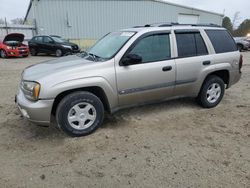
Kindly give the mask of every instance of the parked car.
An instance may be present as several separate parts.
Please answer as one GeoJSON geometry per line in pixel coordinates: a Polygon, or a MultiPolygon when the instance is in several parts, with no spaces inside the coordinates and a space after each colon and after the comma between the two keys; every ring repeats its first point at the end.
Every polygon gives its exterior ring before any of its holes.
{"type": "Polygon", "coordinates": [[[247,38],[243,39],[249,43],[249,49],[250,47],[250,38],[249,37],[245,37],[247,38]]]}
{"type": "Polygon", "coordinates": [[[235,37],[234,39],[237,44],[237,46],[239,50],[239,51],[248,50],[250,46],[250,43],[245,39],[247,38],[239,37],[235,37]]]}
{"type": "Polygon", "coordinates": [[[24,117],[37,124],[50,124],[52,114],[56,117],[57,124],[66,133],[73,136],[80,136],[90,134],[102,124],[105,111],[112,113],[124,108],[182,97],[195,97],[203,108],[212,108],[218,105],[222,99],[225,91],[240,80],[243,60],[235,42],[227,30],[221,27],[209,26],[198,26],[176,25],[171,25],[160,25],[132,28],[110,33],[101,39],[91,48],[87,51],[74,56],[69,56],[35,65],[25,69],[22,74],[20,87],[16,99],[17,105],[24,117]]]}
{"type": "Polygon", "coordinates": [[[32,38],[29,42],[29,44],[30,52],[32,56],[36,56],[39,53],[54,54],[58,57],[60,57],[64,55],[74,54],[75,53],[79,53],[80,51],[80,49],[77,44],[71,43],[62,38],[58,36],[48,36],[42,35],[44,36],[36,36],[32,38]]]}
{"type": "Polygon", "coordinates": [[[24,35],[20,33],[12,33],[7,35],[6,35],[2,42],[0,42],[0,55],[2,58],[13,57],[27,57],[29,54],[29,49],[27,45],[23,44],[24,39],[24,35]]]}

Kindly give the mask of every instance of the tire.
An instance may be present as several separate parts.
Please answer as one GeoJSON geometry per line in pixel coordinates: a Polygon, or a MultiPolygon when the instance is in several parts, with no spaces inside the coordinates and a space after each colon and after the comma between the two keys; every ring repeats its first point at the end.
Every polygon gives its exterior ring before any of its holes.
{"type": "Polygon", "coordinates": [[[89,92],[83,92],[75,92],[64,97],[59,104],[56,111],[56,120],[59,128],[67,134],[74,137],[86,136],[92,133],[102,124],[104,116],[104,108],[103,104],[99,98],[93,94],[89,92]]]}
{"type": "Polygon", "coordinates": [[[221,101],[224,95],[225,89],[225,84],[223,80],[220,77],[213,75],[209,76],[208,77],[204,82],[201,89],[199,94],[197,98],[198,103],[203,107],[206,108],[212,108],[217,106],[221,101]]]}
{"type": "Polygon", "coordinates": [[[239,51],[242,52],[243,50],[243,45],[239,44],[237,46],[239,51]]]}
{"type": "Polygon", "coordinates": [[[57,49],[55,53],[56,53],[56,57],[60,57],[64,54],[63,53],[61,49],[57,49]]]}
{"type": "Polygon", "coordinates": [[[30,49],[30,53],[32,56],[36,56],[37,54],[37,53],[36,49],[32,48],[30,49]]]}
{"type": "Polygon", "coordinates": [[[1,58],[6,58],[7,56],[6,52],[2,49],[1,51],[0,49],[0,54],[1,58]]]}

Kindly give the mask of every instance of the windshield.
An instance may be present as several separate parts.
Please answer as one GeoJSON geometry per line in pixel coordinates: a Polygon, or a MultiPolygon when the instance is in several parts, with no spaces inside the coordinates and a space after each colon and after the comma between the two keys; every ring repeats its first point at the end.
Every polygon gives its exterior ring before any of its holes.
{"type": "Polygon", "coordinates": [[[109,59],[113,57],[122,47],[135,33],[136,32],[113,32],[108,34],[97,42],[93,47],[88,50],[89,55],[90,54],[93,54],[98,57],[105,59],[109,59]]]}
{"type": "Polygon", "coordinates": [[[67,40],[59,37],[52,37],[55,42],[61,43],[68,42],[67,40]]]}

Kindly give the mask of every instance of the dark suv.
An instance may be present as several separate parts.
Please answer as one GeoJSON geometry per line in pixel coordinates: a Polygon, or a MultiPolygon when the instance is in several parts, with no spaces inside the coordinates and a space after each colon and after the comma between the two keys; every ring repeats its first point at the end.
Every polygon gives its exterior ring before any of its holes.
{"type": "Polygon", "coordinates": [[[58,57],[65,55],[67,55],[80,52],[78,45],[71,43],[64,39],[60,37],[50,35],[52,36],[36,36],[31,39],[28,44],[29,44],[29,47],[31,55],[35,56],[39,53],[54,54],[58,57]]]}

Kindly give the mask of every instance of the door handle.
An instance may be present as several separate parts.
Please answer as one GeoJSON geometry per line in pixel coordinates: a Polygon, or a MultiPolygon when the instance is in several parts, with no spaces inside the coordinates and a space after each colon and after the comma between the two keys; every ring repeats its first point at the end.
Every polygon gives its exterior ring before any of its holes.
{"type": "Polygon", "coordinates": [[[204,60],[203,65],[210,65],[211,63],[211,61],[205,61],[204,60]]]}
{"type": "Polygon", "coordinates": [[[172,70],[172,66],[166,66],[162,68],[162,71],[166,72],[167,71],[171,71],[172,70]]]}

